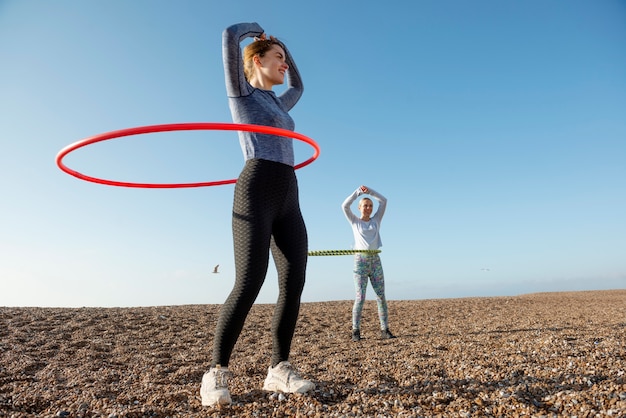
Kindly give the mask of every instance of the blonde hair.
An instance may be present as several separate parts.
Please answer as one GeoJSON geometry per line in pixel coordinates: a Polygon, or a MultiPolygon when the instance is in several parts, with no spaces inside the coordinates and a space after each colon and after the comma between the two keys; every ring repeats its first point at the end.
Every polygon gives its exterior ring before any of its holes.
{"type": "Polygon", "coordinates": [[[262,57],[271,49],[273,45],[278,45],[285,50],[284,45],[274,37],[267,39],[256,40],[245,47],[243,53],[243,60],[244,62],[243,67],[245,76],[248,81],[250,81],[254,73],[254,62],[253,58],[257,55],[262,57]]]}

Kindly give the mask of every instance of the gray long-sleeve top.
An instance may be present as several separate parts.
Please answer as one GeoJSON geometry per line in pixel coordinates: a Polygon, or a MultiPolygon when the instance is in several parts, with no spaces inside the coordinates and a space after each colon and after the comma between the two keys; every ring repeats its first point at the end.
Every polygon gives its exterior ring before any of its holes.
{"type": "MultiPolygon", "coordinates": [[[[303,93],[303,86],[300,75],[289,52],[285,47],[286,61],[288,67],[288,88],[278,97],[273,91],[255,88],[249,84],[244,75],[242,51],[240,44],[244,38],[259,36],[265,32],[257,23],[239,23],[226,28],[223,33],[223,58],[226,87],[232,118],[235,123],[252,124],[270,126],[286,129],[293,131],[295,127],[294,121],[288,113],[295,105],[303,93]]],[[[294,162],[293,139],[281,136],[239,131],[239,137],[245,160],[254,158],[269,160],[293,166],[294,162]]]]}

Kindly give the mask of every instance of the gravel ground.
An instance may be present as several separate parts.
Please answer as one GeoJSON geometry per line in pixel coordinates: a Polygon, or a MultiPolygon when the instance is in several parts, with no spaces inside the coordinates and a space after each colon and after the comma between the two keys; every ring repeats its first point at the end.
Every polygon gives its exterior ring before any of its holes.
{"type": "Polygon", "coordinates": [[[313,393],[285,395],[261,391],[271,352],[270,323],[273,305],[254,305],[230,363],[232,406],[217,408],[201,407],[199,395],[200,382],[210,360],[212,336],[219,305],[202,305],[129,308],[24,308],[0,307],[0,417],[271,417],[294,416],[328,417],[385,416],[410,417],[477,417],[626,416],[626,290],[549,293],[502,297],[399,301],[389,301],[390,325],[398,339],[380,341],[375,301],[366,301],[362,329],[363,341],[356,343],[350,340],[351,301],[303,303],[290,359],[303,375],[318,385],[313,393]]]}

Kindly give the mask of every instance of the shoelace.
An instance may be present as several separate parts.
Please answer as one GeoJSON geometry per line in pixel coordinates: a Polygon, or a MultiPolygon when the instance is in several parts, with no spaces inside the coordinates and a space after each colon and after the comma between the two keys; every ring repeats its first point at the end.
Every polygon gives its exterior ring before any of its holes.
{"type": "Polygon", "coordinates": [[[290,381],[297,380],[301,380],[301,378],[299,374],[293,367],[290,363],[287,362],[282,364],[280,368],[285,372],[285,376],[286,378],[285,383],[292,382],[290,381]]]}
{"type": "Polygon", "coordinates": [[[230,377],[230,373],[229,372],[221,371],[221,370],[215,372],[215,376],[216,388],[219,389],[227,389],[228,387],[228,378],[230,377]]]}
{"type": "Polygon", "coordinates": [[[289,366],[288,377],[287,375],[288,382],[295,382],[303,380],[298,371],[296,370],[291,366],[289,366]]]}

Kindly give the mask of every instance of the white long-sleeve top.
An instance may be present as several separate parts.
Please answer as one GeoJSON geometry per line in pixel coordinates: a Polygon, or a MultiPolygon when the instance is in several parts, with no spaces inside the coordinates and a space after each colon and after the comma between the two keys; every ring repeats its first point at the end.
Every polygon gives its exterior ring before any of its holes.
{"type": "Polygon", "coordinates": [[[378,202],[378,208],[375,214],[371,216],[369,221],[364,221],[354,214],[351,209],[351,204],[360,196],[364,194],[359,188],[344,200],[342,206],[343,212],[351,225],[354,237],[354,249],[361,250],[374,250],[379,249],[382,245],[382,241],[379,233],[381,221],[386,209],[387,199],[379,193],[371,189],[368,189],[368,194],[378,202]]]}

